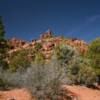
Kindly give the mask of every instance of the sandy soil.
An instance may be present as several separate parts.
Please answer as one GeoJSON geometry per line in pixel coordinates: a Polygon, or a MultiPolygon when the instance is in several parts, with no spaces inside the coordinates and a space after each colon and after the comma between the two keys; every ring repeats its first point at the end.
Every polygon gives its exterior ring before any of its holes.
{"type": "MultiPolygon", "coordinates": [[[[81,100],[100,100],[100,90],[97,90],[88,88],[81,86],[63,86],[63,88],[71,92],[73,95],[78,96],[78,99],[81,100]]],[[[13,89],[15,90],[5,91],[0,91],[0,100],[33,100],[31,94],[28,90],[24,89],[13,89]]]]}
{"type": "Polygon", "coordinates": [[[72,92],[76,95],[78,96],[79,100],[100,100],[100,90],[92,89],[82,86],[64,86],[65,88],[72,92]]]}
{"type": "Polygon", "coordinates": [[[0,100],[32,100],[32,98],[31,94],[28,90],[24,89],[13,89],[15,90],[6,91],[2,91],[4,92],[0,91],[0,100]]]}

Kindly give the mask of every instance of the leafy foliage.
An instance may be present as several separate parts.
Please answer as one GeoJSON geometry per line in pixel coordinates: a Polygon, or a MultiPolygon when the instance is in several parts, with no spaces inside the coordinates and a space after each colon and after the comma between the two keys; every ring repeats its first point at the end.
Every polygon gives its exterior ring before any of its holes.
{"type": "Polygon", "coordinates": [[[43,54],[41,52],[37,52],[35,55],[35,57],[34,61],[37,63],[44,63],[45,62],[45,58],[43,54]]]}
{"type": "MultiPolygon", "coordinates": [[[[28,57],[29,53],[30,55],[30,50],[28,49],[25,50],[25,49],[18,51],[13,55],[11,56],[9,60],[10,60],[9,67],[9,68],[11,71],[15,71],[19,69],[24,68],[24,69],[28,67],[31,63],[28,57]]],[[[31,52],[32,54],[32,51],[31,52]]],[[[34,51],[33,50],[33,52],[34,52],[34,51]]]]}
{"type": "Polygon", "coordinates": [[[35,46],[35,50],[38,51],[42,48],[42,44],[40,43],[36,43],[35,46]]]}
{"type": "Polygon", "coordinates": [[[95,70],[98,76],[99,74],[100,76],[100,38],[95,39],[90,45],[89,48],[89,57],[91,60],[91,64],[95,70]]]}
{"type": "Polygon", "coordinates": [[[68,68],[67,66],[68,70],[67,77],[69,78],[70,84],[78,84],[87,85],[85,86],[89,85],[93,85],[96,81],[96,77],[95,72],[94,72],[92,67],[90,65],[88,60],[84,60],[83,58],[79,57],[80,58],[76,58],[76,60],[75,60],[71,63],[70,63],[68,68]]]}
{"type": "Polygon", "coordinates": [[[60,46],[59,44],[59,48],[58,46],[55,50],[57,51],[55,51],[56,57],[58,60],[59,61],[60,59],[60,62],[63,66],[63,63],[67,74],[66,78],[67,76],[67,82],[68,80],[67,84],[81,84],[88,85],[92,84],[91,85],[95,83],[96,81],[96,77],[92,67],[91,67],[90,63],[88,59],[84,58],[81,56],[79,54],[76,50],[69,46],[63,45],[60,46]]]}
{"type": "Polygon", "coordinates": [[[74,49],[70,46],[63,44],[60,45],[55,48],[54,54],[58,60],[59,60],[63,63],[64,63],[68,64],[69,62],[70,61],[75,58],[73,57],[76,55],[78,55],[76,50],[74,49]]]}
{"type": "Polygon", "coordinates": [[[30,48],[28,49],[23,49],[19,51],[16,52],[9,57],[9,61],[10,61],[9,65],[9,69],[12,71],[16,71],[22,68],[25,69],[29,66],[30,66],[31,63],[44,63],[44,56],[41,52],[34,50],[36,49],[30,48]]]}

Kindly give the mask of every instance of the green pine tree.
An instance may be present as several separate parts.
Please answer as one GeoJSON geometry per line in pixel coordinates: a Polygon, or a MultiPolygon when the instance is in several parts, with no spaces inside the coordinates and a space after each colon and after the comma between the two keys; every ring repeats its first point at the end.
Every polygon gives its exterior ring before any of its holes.
{"type": "Polygon", "coordinates": [[[1,66],[4,67],[6,63],[4,59],[5,59],[6,55],[6,52],[8,47],[7,42],[5,38],[5,33],[4,26],[2,22],[2,17],[0,15],[0,68],[1,66]]]}

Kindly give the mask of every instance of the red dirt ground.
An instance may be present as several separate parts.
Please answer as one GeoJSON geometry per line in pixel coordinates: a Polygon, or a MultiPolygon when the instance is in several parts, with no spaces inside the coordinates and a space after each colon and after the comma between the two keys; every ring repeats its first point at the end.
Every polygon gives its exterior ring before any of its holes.
{"type": "Polygon", "coordinates": [[[78,96],[79,100],[100,100],[100,90],[93,89],[82,86],[64,86],[66,89],[72,92],[78,96]]]}
{"type": "MultiPolygon", "coordinates": [[[[78,96],[79,100],[100,100],[100,90],[91,89],[86,87],[80,86],[63,86],[64,88],[72,92],[73,94],[78,96]]],[[[24,89],[13,89],[15,90],[5,91],[0,91],[0,100],[33,100],[31,94],[28,90],[24,89]]]]}
{"type": "Polygon", "coordinates": [[[0,100],[33,100],[31,94],[28,90],[24,89],[13,89],[15,90],[6,91],[2,91],[4,92],[0,91],[0,100]]]}

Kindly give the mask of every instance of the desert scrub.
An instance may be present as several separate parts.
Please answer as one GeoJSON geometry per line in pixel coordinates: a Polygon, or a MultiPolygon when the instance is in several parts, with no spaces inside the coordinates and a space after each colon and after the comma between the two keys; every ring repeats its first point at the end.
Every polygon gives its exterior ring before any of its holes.
{"type": "Polygon", "coordinates": [[[17,51],[10,56],[9,59],[9,70],[13,72],[14,72],[22,68],[23,69],[25,69],[30,66],[32,60],[33,62],[34,58],[35,55],[33,54],[35,53],[34,49],[28,48],[30,49],[24,49],[17,51]],[[33,56],[31,58],[31,59],[30,61],[29,55],[33,56]]]}
{"type": "Polygon", "coordinates": [[[59,95],[60,95],[61,86],[66,84],[67,82],[66,75],[64,67],[61,67],[61,66],[57,61],[53,59],[54,60],[47,64],[41,63],[35,63],[31,65],[32,66],[26,68],[26,70],[19,69],[21,70],[11,73],[13,72],[7,71],[5,72],[4,70],[3,74],[0,77],[3,77],[3,80],[6,80],[6,82],[13,86],[19,88],[17,87],[21,88],[19,87],[23,88],[22,87],[29,89],[32,93],[34,97],[35,96],[37,100],[45,100],[46,98],[50,98],[52,100],[57,100],[58,96],[59,95]]]}
{"type": "Polygon", "coordinates": [[[93,85],[96,81],[96,76],[94,71],[92,67],[91,68],[90,60],[84,57],[82,57],[76,49],[70,46],[66,45],[63,43],[63,44],[56,47],[54,53],[53,57],[57,59],[58,62],[61,62],[58,64],[61,64],[61,67],[65,67],[66,74],[67,80],[67,84],[79,84],[79,85],[81,84],[86,86],[89,85],[93,85]]]}

